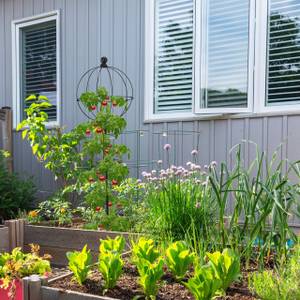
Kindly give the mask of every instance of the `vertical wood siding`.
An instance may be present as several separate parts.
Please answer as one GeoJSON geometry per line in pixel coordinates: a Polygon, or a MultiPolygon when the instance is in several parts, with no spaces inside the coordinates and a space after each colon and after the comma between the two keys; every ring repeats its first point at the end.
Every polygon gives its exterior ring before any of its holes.
{"type": "MultiPolygon", "coordinates": [[[[140,160],[145,161],[151,161],[164,158],[161,148],[164,141],[172,142],[174,151],[172,155],[177,163],[181,164],[190,159],[190,151],[199,144],[201,164],[206,164],[213,160],[220,161],[226,161],[232,166],[235,159],[229,156],[230,148],[244,140],[251,140],[270,155],[278,147],[280,143],[284,143],[280,153],[280,158],[299,159],[300,133],[299,127],[300,119],[299,115],[213,120],[143,124],[144,106],[143,92],[144,88],[143,74],[144,68],[144,34],[144,0],[0,0],[0,106],[12,106],[11,27],[11,21],[25,17],[53,10],[61,10],[61,43],[62,99],[62,123],[70,129],[77,123],[86,120],[76,106],[75,95],[76,84],[80,76],[86,69],[99,63],[99,58],[104,55],[109,57],[110,64],[114,65],[125,71],[132,80],[134,87],[134,102],[126,117],[128,124],[128,130],[142,129],[146,131],[141,143],[141,152],[140,160]],[[195,131],[201,134],[181,134],[164,139],[155,133],[165,131],[195,131]]],[[[55,189],[56,185],[51,174],[40,165],[32,155],[29,145],[20,139],[20,134],[14,133],[14,162],[15,170],[23,175],[34,175],[35,180],[41,192],[47,195],[55,189]]],[[[137,138],[133,133],[121,138],[132,150],[132,158],[137,160],[137,138]]],[[[244,144],[243,149],[243,155],[247,164],[255,157],[255,147],[250,144],[244,144]]]]}

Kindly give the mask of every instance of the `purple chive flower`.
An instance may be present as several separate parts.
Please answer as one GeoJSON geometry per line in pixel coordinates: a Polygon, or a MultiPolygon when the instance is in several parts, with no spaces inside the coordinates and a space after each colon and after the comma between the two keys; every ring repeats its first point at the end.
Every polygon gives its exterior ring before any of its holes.
{"type": "Polygon", "coordinates": [[[182,170],[180,169],[178,169],[175,174],[176,176],[180,176],[182,174],[182,170]]]}
{"type": "Polygon", "coordinates": [[[191,163],[190,161],[186,163],[187,166],[191,166],[192,165],[192,161],[191,163]]]}
{"type": "Polygon", "coordinates": [[[212,161],[211,164],[212,167],[216,167],[217,166],[217,162],[216,161],[212,161]]]}
{"type": "Polygon", "coordinates": [[[139,179],[137,181],[138,184],[142,183],[142,181],[143,180],[139,179]]]}
{"type": "Polygon", "coordinates": [[[199,165],[195,165],[194,169],[198,171],[202,170],[201,169],[201,166],[199,165]]]}
{"type": "Polygon", "coordinates": [[[209,168],[208,165],[204,165],[204,169],[208,170],[207,169],[209,168]]]}
{"type": "Polygon", "coordinates": [[[142,174],[143,177],[146,177],[147,173],[148,172],[143,171],[142,174]]]}
{"type": "Polygon", "coordinates": [[[191,151],[191,155],[195,156],[196,155],[198,154],[198,150],[195,149],[191,151]]]}
{"type": "Polygon", "coordinates": [[[165,144],[164,146],[164,150],[168,151],[169,150],[171,149],[171,145],[169,144],[165,144]]]}
{"type": "Polygon", "coordinates": [[[154,175],[158,172],[155,170],[153,170],[151,171],[152,175],[154,175]]]}
{"type": "Polygon", "coordinates": [[[158,160],[157,163],[159,165],[160,165],[164,162],[162,160],[158,160]]]}

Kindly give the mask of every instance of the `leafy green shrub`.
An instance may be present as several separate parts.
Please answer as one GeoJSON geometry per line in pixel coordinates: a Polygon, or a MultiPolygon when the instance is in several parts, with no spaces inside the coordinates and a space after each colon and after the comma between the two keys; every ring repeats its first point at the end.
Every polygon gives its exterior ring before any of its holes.
{"type": "Polygon", "coordinates": [[[296,300],[300,299],[300,247],[297,246],[293,255],[289,260],[287,264],[282,265],[277,271],[264,271],[260,273],[255,273],[250,276],[249,283],[249,287],[251,291],[257,295],[260,299],[265,300],[296,300]]]}
{"type": "Polygon", "coordinates": [[[214,298],[218,293],[219,289],[221,288],[222,284],[221,280],[215,276],[215,273],[213,269],[210,265],[207,265],[202,267],[198,266],[195,269],[194,276],[188,280],[188,282],[183,284],[189,289],[189,291],[192,293],[196,300],[210,300],[214,298]]]}
{"type": "Polygon", "coordinates": [[[209,259],[209,263],[214,271],[215,277],[219,279],[221,283],[221,289],[225,292],[232,282],[238,280],[240,273],[240,260],[238,256],[230,249],[224,249],[222,253],[218,251],[211,253],[207,253],[208,259],[209,259]]]}
{"type": "Polygon", "coordinates": [[[189,248],[188,248],[187,244],[181,241],[178,241],[173,243],[167,248],[166,253],[166,263],[168,267],[177,280],[179,280],[183,279],[187,272],[189,268],[192,264],[195,258],[195,254],[190,252],[189,248]]]}
{"type": "Polygon", "coordinates": [[[15,217],[20,210],[26,210],[32,206],[36,189],[31,179],[23,180],[19,178],[16,174],[12,174],[8,172],[5,161],[6,154],[0,150],[0,217],[6,219],[15,217]]]}
{"type": "Polygon", "coordinates": [[[85,245],[81,252],[77,251],[71,252],[67,252],[66,256],[69,262],[68,266],[70,270],[74,273],[74,277],[79,284],[82,285],[86,280],[89,274],[91,267],[92,260],[92,256],[90,250],[87,250],[87,245],[85,245]]]}

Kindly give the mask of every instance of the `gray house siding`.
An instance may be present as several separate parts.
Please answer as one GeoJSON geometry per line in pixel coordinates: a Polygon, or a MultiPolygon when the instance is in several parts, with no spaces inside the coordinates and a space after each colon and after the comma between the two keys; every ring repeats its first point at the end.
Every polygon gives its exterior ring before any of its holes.
{"type": "MultiPolygon", "coordinates": [[[[164,141],[172,143],[177,162],[181,164],[185,161],[190,160],[190,152],[199,142],[200,157],[200,163],[205,164],[213,160],[234,163],[234,159],[229,156],[229,152],[232,147],[243,140],[250,140],[258,144],[261,150],[265,150],[269,154],[273,153],[279,144],[283,143],[280,153],[280,158],[288,158],[293,161],[299,158],[300,134],[299,126],[300,122],[300,115],[293,114],[287,115],[236,117],[229,118],[145,124],[143,120],[144,114],[144,101],[143,97],[144,87],[144,38],[144,4],[144,0],[0,0],[0,106],[12,106],[12,62],[11,21],[25,17],[60,9],[61,15],[61,46],[62,124],[70,128],[79,122],[86,120],[75,104],[75,88],[80,75],[87,69],[98,64],[100,55],[108,56],[111,64],[125,71],[132,80],[134,87],[134,103],[126,116],[129,130],[143,129],[146,133],[140,138],[141,152],[141,161],[150,161],[162,158],[161,145],[164,141]],[[185,132],[174,137],[164,138],[153,133],[173,130],[185,132]],[[200,132],[200,134],[186,133],[189,131],[200,132]]],[[[32,155],[29,145],[20,139],[20,133],[14,133],[14,168],[18,173],[33,175],[40,190],[50,192],[54,190],[56,185],[50,173],[43,168],[32,155]]],[[[132,159],[137,160],[137,140],[134,134],[129,134],[121,138],[123,142],[127,143],[133,152],[132,159]]],[[[245,144],[243,151],[246,164],[255,156],[255,150],[252,144],[245,144]]]]}

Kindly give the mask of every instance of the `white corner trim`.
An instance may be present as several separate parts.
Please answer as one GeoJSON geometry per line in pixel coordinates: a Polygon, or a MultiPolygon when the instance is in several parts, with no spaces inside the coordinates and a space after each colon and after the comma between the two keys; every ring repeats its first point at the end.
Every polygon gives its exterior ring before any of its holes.
{"type": "Polygon", "coordinates": [[[15,129],[21,120],[21,90],[20,57],[20,33],[21,29],[31,25],[40,24],[49,21],[56,20],[56,46],[57,51],[56,54],[57,62],[56,60],[57,68],[57,121],[53,122],[48,122],[50,123],[46,125],[51,127],[59,125],[61,121],[61,40],[60,17],[60,11],[58,10],[49,12],[29,17],[17,20],[13,20],[11,24],[12,30],[12,86],[13,88],[12,93],[13,99],[12,103],[13,113],[13,128],[15,129]]]}

